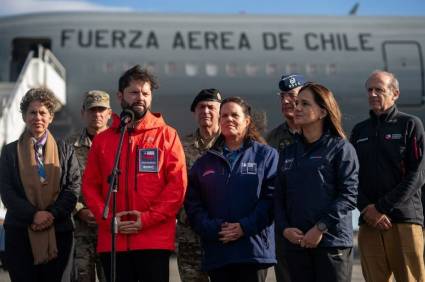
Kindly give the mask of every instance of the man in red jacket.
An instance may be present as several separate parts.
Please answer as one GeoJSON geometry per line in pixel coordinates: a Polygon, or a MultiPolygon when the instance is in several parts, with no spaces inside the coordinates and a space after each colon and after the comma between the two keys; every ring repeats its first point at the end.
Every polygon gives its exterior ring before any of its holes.
{"type": "MultiPolygon", "coordinates": [[[[120,173],[118,177],[117,207],[118,227],[117,242],[116,281],[149,281],[156,282],[169,281],[169,256],[174,247],[176,214],[183,203],[187,180],[184,152],[176,130],[165,124],[160,114],[151,112],[152,90],[157,88],[156,78],[138,65],[126,71],[120,79],[118,97],[122,108],[132,110],[136,116],[125,135],[119,163],[120,173]]],[[[91,147],[84,176],[82,189],[87,205],[94,215],[99,226],[97,251],[100,253],[106,276],[110,279],[111,225],[111,213],[106,221],[102,219],[104,203],[109,187],[108,178],[112,171],[115,152],[119,142],[120,119],[114,113],[112,127],[96,136],[91,147]]]]}

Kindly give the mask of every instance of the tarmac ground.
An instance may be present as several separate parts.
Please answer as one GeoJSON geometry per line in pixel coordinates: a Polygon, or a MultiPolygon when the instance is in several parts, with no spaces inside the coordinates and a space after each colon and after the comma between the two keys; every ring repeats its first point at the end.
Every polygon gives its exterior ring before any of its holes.
{"type": "MultiPolygon", "coordinates": [[[[176,257],[172,255],[170,262],[170,282],[181,282],[178,272],[177,268],[176,257]]],[[[361,271],[360,265],[358,260],[355,260],[355,262],[353,266],[353,269],[352,282],[362,282],[366,281],[363,278],[361,271]]],[[[8,271],[1,270],[0,271],[0,282],[10,282],[9,276],[7,272],[8,271]]],[[[270,268],[268,272],[267,278],[266,282],[272,282],[276,281],[275,279],[274,272],[272,268],[270,268]]]]}

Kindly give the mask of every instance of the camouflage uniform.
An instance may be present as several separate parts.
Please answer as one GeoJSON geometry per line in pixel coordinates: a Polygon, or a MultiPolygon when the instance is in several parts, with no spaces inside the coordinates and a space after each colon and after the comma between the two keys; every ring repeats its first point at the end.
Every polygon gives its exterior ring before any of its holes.
{"type": "Polygon", "coordinates": [[[269,145],[273,147],[278,150],[279,154],[284,148],[284,147],[294,142],[294,134],[290,132],[287,122],[282,123],[282,124],[275,128],[267,134],[266,139],[269,145]]]}
{"type": "MultiPolygon", "coordinates": [[[[75,266],[73,281],[84,282],[96,282],[96,271],[99,282],[106,282],[106,278],[98,255],[96,252],[97,236],[97,228],[96,224],[89,224],[80,220],[78,216],[75,215],[75,224],[76,226],[74,234],[75,238],[75,245],[74,268],[75,266]]],[[[92,144],[91,140],[87,134],[87,130],[83,129],[80,134],[76,134],[68,138],[67,142],[73,144],[81,172],[84,171],[89,150],[92,144]]],[[[76,206],[75,214],[79,212],[82,209],[87,208],[81,194],[76,206]]]]}
{"type": "MultiPolygon", "coordinates": [[[[179,272],[182,282],[207,282],[209,281],[207,273],[201,271],[201,267],[202,251],[199,237],[191,228],[187,220],[187,216],[183,208],[181,209],[178,215],[176,232],[177,250],[177,260],[179,272]]],[[[198,129],[195,133],[187,136],[182,141],[186,158],[186,162],[188,170],[190,169],[196,160],[214,144],[217,136],[211,140],[207,141],[204,141],[201,136],[198,129]]]]}
{"type": "MultiPolygon", "coordinates": [[[[283,150],[285,146],[292,144],[294,141],[294,134],[290,132],[287,122],[285,122],[280,125],[274,129],[267,135],[266,140],[268,144],[278,150],[279,154],[283,150]]],[[[290,282],[289,274],[287,265],[286,261],[283,256],[282,252],[283,246],[283,239],[282,235],[276,232],[275,236],[276,250],[276,257],[278,262],[275,267],[275,274],[277,282],[290,282]]]]}

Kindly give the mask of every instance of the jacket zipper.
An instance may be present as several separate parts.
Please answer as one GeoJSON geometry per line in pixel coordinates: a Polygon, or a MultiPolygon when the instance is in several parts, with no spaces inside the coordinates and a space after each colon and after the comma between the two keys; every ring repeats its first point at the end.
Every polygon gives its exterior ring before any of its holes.
{"type": "MultiPolygon", "coordinates": [[[[235,165],[232,169],[231,163],[230,165],[229,161],[224,157],[225,156],[214,151],[208,151],[210,152],[218,157],[224,161],[227,165],[228,170],[228,174],[226,178],[225,185],[227,185],[230,181],[231,176],[233,172],[235,165]]],[[[229,204],[229,207],[227,211],[227,217],[230,218],[230,211],[231,207],[229,204]]],[[[227,194],[229,194],[231,192],[227,190],[227,194]]],[[[237,161],[239,160],[234,160],[237,161]]],[[[230,196],[229,198],[231,198],[230,196]]]]}
{"type": "Polygon", "coordinates": [[[222,155],[214,151],[208,151],[211,153],[214,155],[215,155],[221,159],[227,164],[228,170],[228,174],[226,178],[225,184],[228,184],[229,183],[232,171],[232,168],[230,164],[226,158],[222,155]]]}
{"type": "Polygon", "coordinates": [[[137,190],[138,180],[138,174],[139,158],[139,148],[137,144],[136,147],[136,156],[135,173],[135,185],[134,189],[137,193],[138,188],[137,190]]]}
{"type": "MultiPolygon", "coordinates": [[[[374,161],[377,165],[378,163],[378,159],[379,155],[378,151],[381,146],[380,145],[380,133],[379,135],[381,124],[379,116],[377,117],[377,121],[375,133],[375,150],[374,148],[375,155],[375,159],[374,161]]],[[[375,178],[375,187],[377,187],[379,192],[380,192],[380,188],[378,185],[377,178],[375,178]]],[[[378,171],[377,167],[378,167],[376,164],[374,174],[377,175],[378,175],[378,171]]]]}
{"type": "MultiPolygon", "coordinates": [[[[129,183],[129,176],[128,172],[130,157],[131,147],[132,141],[130,133],[128,133],[128,139],[127,154],[126,165],[125,189],[126,207],[126,211],[130,210],[129,209],[129,194],[128,196],[129,191],[128,187],[129,183]]],[[[130,236],[126,236],[127,242],[127,249],[129,252],[130,248],[130,236]]]]}

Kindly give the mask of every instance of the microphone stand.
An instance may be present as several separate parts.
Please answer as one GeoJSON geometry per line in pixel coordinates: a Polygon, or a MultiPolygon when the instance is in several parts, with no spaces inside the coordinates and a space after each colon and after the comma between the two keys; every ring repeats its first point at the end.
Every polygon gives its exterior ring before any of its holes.
{"type": "Polygon", "coordinates": [[[105,202],[103,213],[103,218],[105,221],[108,217],[110,199],[112,194],[112,209],[111,232],[111,257],[110,282],[116,282],[116,236],[118,233],[118,220],[116,216],[116,196],[118,189],[118,184],[117,179],[120,172],[119,168],[118,168],[125,132],[127,128],[127,123],[121,123],[120,132],[120,137],[118,147],[115,156],[114,162],[114,166],[111,174],[108,178],[109,188],[107,196],[105,202]]]}

